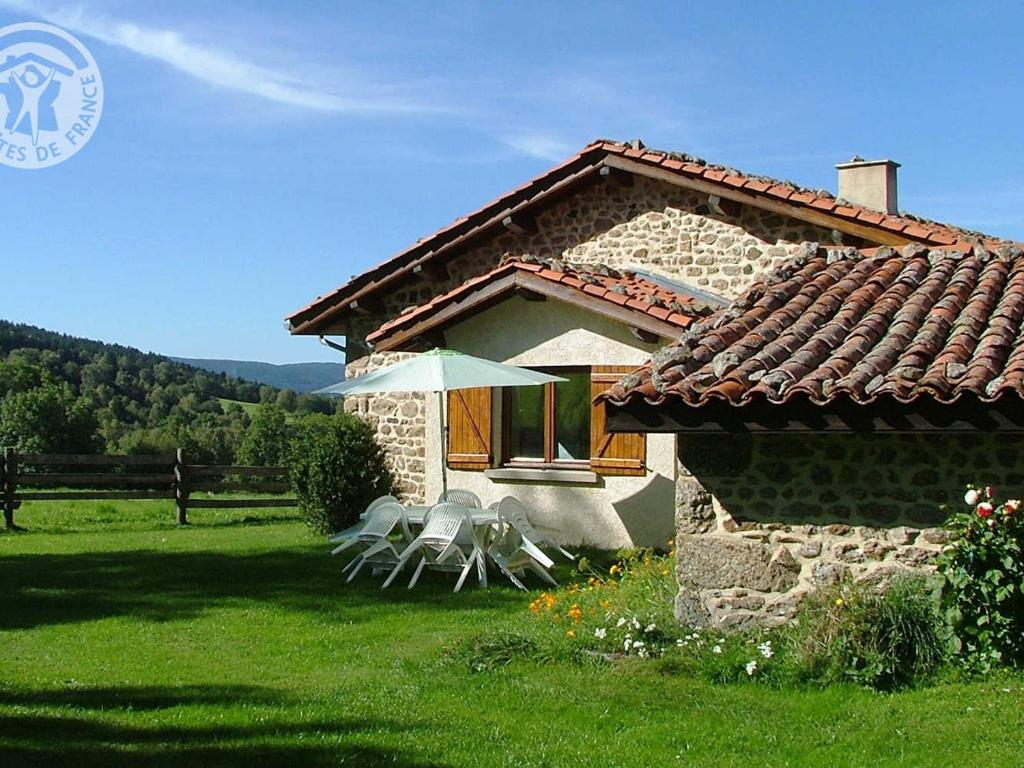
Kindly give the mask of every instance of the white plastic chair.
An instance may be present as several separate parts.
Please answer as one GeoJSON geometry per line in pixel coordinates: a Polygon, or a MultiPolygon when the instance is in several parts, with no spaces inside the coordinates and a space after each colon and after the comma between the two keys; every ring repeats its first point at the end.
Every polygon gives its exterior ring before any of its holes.
{"type": "Polygon", "coordinates": [[[340,532],[334,534],[328,538],[328,543],[342,543],[342,546],[337,547],[332,551],[332,555],[337,554],[341,551],[350,546],[347,542],[358,534],[365,526],[366,519],[375,508],[385,503],[398,503],[398,499],[390,495],[385,495],[374,500],[369,504],[362,515],[360,521],[354,525],[340,532]]]}
{"type": "Polygon", "coordinates": [[[532,527],[521,512],[523,506],[513,497],[507,497],[491,507],[496,509],[500,532],[489,547],[488,554],[502,572],[517,588],[526,589],[521,579],[528,568],[549,585],[557,586],[557,582],[547,570],[554,566],[554,561],[531,540],[532,527]]]}
{"type": "Polygon", "coordinates": [[[383,502],[373,507],[360,530],[334,550],[334,554],[357,544],[362,544],[365,548],[342,569],[342,574],[352,568],[346,582],[351,582],[365,564],[370,563],[378,567],[391,566],[399,561],[401,552],[390,538],[397,528],[400,532],[402,541],[397,543],[408,542],[412,539],[407,520],[405,508],[397,502],[383,502]]]}
{"type": "Polygon", "coordinates": [[[442,502],[432,507],[427,513],[422,531],[399,556],[399,560],[381,588],[387,588],[397,576],[402,567],[418,552],[422,557],[408,586],[409,590],[414,587],[424,567],[429,565],[432,569],[462,571],[453,591],[459,592],[475,563],[482,581],[484,554],[475,537],[472,519],[467,508],[451,502],[442,502]],[[471,549],[468,556],[463,548],[471,549]]]}
{"type": "Polygon", "coordinates": [[[576,557],[540,531],[534,528],[529,518],[528,508],[520,501],[513,496],[506,496],[490,507],[498,511],[499,519],[503,518],[511,522],[520,533],[536,545],[545,545],[549,546],[571,561],[575,561],[576,557]]]}
{"type": "Polygon", "coordinates": [[[482,509],[482,504],[480,498],[472,491],[461,489],[449,489],[441,494],[438,500],[438,503],[450,502],[464,507],[476,509],[482,509]]]}

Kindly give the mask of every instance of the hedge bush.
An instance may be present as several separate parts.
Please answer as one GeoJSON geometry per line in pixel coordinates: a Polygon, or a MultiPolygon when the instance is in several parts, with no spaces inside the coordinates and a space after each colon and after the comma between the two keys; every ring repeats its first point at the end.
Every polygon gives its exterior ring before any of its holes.
{"type": "Polygon", "coordinates": [[[396,489],[395,479],[387,464],[384,449],[377,440],[374,431],[367,423],[352,415],[343,413],[311,420],[304,432],[294,443],[290,463],[290,482],[307,523],[318,533],[329,534],[351,526],[372,500],[383,495],[393,494],[396,489]]]}

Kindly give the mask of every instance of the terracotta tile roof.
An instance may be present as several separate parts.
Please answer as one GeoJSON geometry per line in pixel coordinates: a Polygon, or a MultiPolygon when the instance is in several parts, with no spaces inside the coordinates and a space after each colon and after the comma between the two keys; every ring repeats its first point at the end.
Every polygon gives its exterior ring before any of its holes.
{"type": "Polygon", "coordinates": [[[888,397],[904,404],[925,397],[949,404],[967,393],[987,403],[1011,394],[1024,397],[1024,251],[1014,246],[990,251],[980,246],[931,250],[915,243],[898,252],[889,247],[862,250],[821,248],[809,243],[802,254],[752,288],[734,304],[684,331],[680,340],[656,353],[649,364],[625,378],[608,392],[605,398],[618,406],[640,399],[654,406],[671,401],[697,407],[718,400],[738,407],[759,400],[780,404],[802,398],[820,406],[844,397],[861,404],[888,397]]]}
{"type": "Polygon", "coordinates": [[[424,304],[408,309],[367,336],[367,341],[375,345],[401,330],[410,328],[485,287],[505,280],[509,292],[517,288],[545,292],[545,284],[570,289],[557,293],[559,297],[571,302],[598,299],[617,309],[623,307],[635,314],[652,318],[675,329],[684,329],[698,318],[708,316],[726,303],[719,297],[630,270],[618,270],[605,265],[571,264],[560,260],[508,259],[489,272],[471,279],[452,290],[424,304]]]}
{"type": "Polygon", "coordinates": [[[804,210],[810,215],[827,214],[835,228],[842,231],[844,226],[867,228],[883,237],[897,237],[933,245],[950,245],[960,242],[981,242],[993,248],[1006,242],[997,238],[908,215],[893,216],[838,200],[827,191],[804,189],[790,182],[744,173],[722,166],[716,166],[686,154],[655,150],[639,145],[598,139],[564,162],[422,239],[411,246],[289,315],[288,320],[293,333],[316,333],[321,324],[362,296],[376,291],[411,272],[415,267],[500,227],[507,216],[529,208],[616,161],[632,162],[655,173],[665,172],[678,180],[718,185],[724,193],[741,193],[748,202],[763,200],[789,205],[796,217],[804,210]]]}

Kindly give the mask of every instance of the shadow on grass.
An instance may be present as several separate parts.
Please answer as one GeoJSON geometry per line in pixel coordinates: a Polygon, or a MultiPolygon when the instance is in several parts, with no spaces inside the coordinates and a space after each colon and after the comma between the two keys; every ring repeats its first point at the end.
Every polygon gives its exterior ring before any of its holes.
{"type": "MultiPolygon", "coordinates": [[[[367,734],[394,733],[423,730],[425,743],[429,729],[425,724],[335,716],[289,718],[287,708],[270,710],[255,723],[205,724],[217,719],[207,708],[260,704],[288,705],[286,701],[267,689],[241,686],[136,687],[109,688],[12,690],[0,690],[0,757],[5,768],[24,765],[123,766],[322,766],[342,764],[426,768],[442,764],[418,759],[413,755],[365,744],[367,734]],[[117,722],[118,713],[147,710],[157,719],[164,708],[203,706],[198,715],[187,711],[167,714],[180,724],[143,726],[117,722]]],[[[251,712],[244,712],[242,718],[257,719],[251,712]]]]}
{"type": "Polygon", "coordinates": [[[354,622],[372,620],[376,609],[392,606],[408,612],[497,608],[522,604],[524,595],[494,579],[498,584],[484,591],[472,585],[456,596],[451,593],[453,580],[441,574],[427,574],[414,591],[405,590],[401,581],[389,590],[380,590],[381,579],[361,578],[348,586],[339,572],[345,560],[331,557],[318,547],[292,547],[260,552],[178,551],[135,550],[62,554],[27,554],[0,557],[0,593],[3,597],[0,630],[24,629],[51,624],[66,624],[119,616],[160,621],[190,618],[219,605],[240,601],[268,603],[290,610],[313,612],[354,622]]]}
{"type": "Polygon", "coordinates": [[[272,689],[246,685],[184,685],[180,686],[116,686],[25,689],[21,688],[0,688],[0,706],[35,707],[55,707],[96,710],[115,710],[148,711],[180,706],[209,705],[229,705],[244,702],[248,704],[280,704],[283,700],[280,693],[272,689]]]}

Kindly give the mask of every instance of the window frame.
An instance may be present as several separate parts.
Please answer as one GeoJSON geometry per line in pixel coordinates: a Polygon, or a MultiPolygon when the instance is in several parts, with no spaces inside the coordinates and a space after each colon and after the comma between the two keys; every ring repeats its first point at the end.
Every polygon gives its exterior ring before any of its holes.
{"type": "MultiPolygon", "coordinates": [[[[512,409],[511,405],[512,387],[501,387],[501,459],[500,466],[511,468],[552,469],[590,469],[590,445],[586,459],[557,459],[555,382],[542,384],[544,396],[544,414],[543,418],[544,440],[544,458],[512,457],[511,452],[511,427],[512,409]]],[[[556,367],[530,368],[530,370],[557,375],[561,372],[585,373],[589,381],[593,374],[593,366],[560,366],[556,367]]]]}

